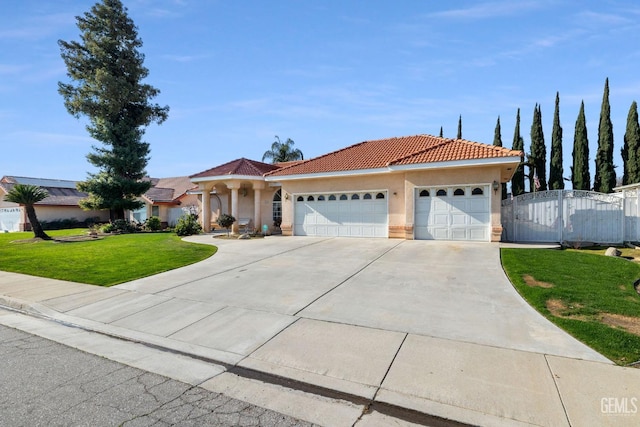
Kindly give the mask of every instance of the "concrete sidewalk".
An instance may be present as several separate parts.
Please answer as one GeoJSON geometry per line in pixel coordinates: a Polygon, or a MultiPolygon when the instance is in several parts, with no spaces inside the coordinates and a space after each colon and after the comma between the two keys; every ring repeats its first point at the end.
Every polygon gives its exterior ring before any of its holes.
{"type": "Polygon", "coordinates": [[[322,425],[385,425],[418,422],[434,424],[438,421],[424,414],[476,425],[639,425],[640,370],[618,367],[554,327],[520,300],[490,257],[499,247],[491,244],[445,244],[368,239],[267,238],[257,241],[212,240],[208,235],[194,239],[220,246],[214,258],[184,268],[111,288],[105,288],[0,272],[0,303],[32,315],[0,311],[0,323],[234,397],[322,425]]]}

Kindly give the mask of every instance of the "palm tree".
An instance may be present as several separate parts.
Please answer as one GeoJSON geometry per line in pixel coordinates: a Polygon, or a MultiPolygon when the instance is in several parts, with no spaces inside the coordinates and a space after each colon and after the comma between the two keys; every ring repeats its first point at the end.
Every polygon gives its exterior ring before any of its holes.
{"type": "Polygon", "coordinates": [[[39,186],[22,184],[15,184],[5,196],[3,200],[10,202],[19,204],[25,207],[28,219],[31,224],[35,237],[47,240],[52,240],[44,231],[36,215],[34,204],[48,197],[48,192],[39,186]]]}
{"type": "Polygon", "coordinates": [[[271,146],[271,149],[264,153],[262,160],[271,159],[273,163],[285,162],[299,160],[304,160],[303,153],[298,149],[293,149],[294,142],[292,139],[288,138],[285,143],[281,142],[279,137],[276,134],[276,139],[271,146]]]}

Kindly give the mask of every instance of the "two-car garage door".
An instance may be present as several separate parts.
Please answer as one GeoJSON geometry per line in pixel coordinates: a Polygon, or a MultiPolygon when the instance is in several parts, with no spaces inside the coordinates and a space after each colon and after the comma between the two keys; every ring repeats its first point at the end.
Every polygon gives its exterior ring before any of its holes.
{"type": "MultiPolygon", "coordinates": [[[[385,190],[373,192],[359,192],[295,195],[294,220],[294,234],[304,236],[380,237],[388,237],[388,194],[385,190]]],[[[414,239],[490,241],[491,219],[489,185],[477,185],[416,188],[414,210],[414,239]]]]}
{"type": "Polygon", "coordinates": [[[487,241],[490,239],[490,226],[491,222],[489,185],[473,185],[471,186],[443,187],[421,188],[416,190],[415,201],[415,239],[464,240],[487,241]]]}
{"type": "Polygon", "coordinates": [[[386,191],[374,191],[372,192],[356,192],[296,195],[294,211],[294,235],[311,236],[373,237],[388,237],[388,207],[386,191]]]}

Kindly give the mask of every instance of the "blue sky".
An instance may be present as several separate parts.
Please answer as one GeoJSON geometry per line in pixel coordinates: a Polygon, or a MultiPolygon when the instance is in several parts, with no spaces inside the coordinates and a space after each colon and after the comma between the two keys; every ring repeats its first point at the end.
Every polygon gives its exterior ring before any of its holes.
{"type": "MultiPolygon", "coordinates": [[[[364,140],[426,133],[437,135],[441,126],[448,137],[456,136],[458,117],[462,115],[463,138],[491,144],[498,115],[501,119],[503,144],[511,148],[517,108],[521,108],[521,129],[527,151],[534,104],[541,104],[545,139],[549,153],[555,93],[560,91],[560,116],[564,132],[565,176],[569,177],[574,128],[581,100],[585,101],[593,177],[599,115],[605,78],[609,78],[617,173],[622,174],[620,153],[629,105],[640,98],[640,5],[634,1],[378,1],[292,1],[123,0],[138,28],[150,74],[146,81],[162,91],[154,102],[171,107],[168,121],[148,127],[145,138],[152,150],[147,172],[153,177],[187,176],[242,156],[259,160],[278,134],[282,140],[292,138],[308,159],[364,140]]],[[[75,17],[89,10],[96,1],[74,0],[24,0],[3,5],[0,29],[0,175],[82,180],[92,168],[84,158],[94,144],[84,128],[85,122],[69,116],[57,91],[57,81],[68,81],[56,40],[78,40],[75,17]]]]}

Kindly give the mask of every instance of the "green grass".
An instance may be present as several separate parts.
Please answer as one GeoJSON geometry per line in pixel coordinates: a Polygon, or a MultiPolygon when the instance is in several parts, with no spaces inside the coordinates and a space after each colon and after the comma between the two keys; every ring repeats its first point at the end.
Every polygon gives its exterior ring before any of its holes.
{"type": "MultiPolygon", "coordinates": [[[[183,242],[179,237],[172,233],[144,233],[117,235],[107,235],[103,239],[87,241],[62,243],[53,241],[15,242],[24,239],[31,239],[34,233],[2,233],[0,237],[0,270],[103,286],[110,286],[177,268],[200,261],[209,257],[218,250],[215,246],[183,242]]],[[[85,234],[85,229],[47,231],[51,237],[67,236],[85,234]]]]}
{"type": "Polygon", "coordinates": [[[604,313],[626,316],[640,325],[640,297],[633,287],[634,281],[640,278],[640,265],[624,259],[603,256],[593,252],[587,251],[540,249],[505,249],[501,249],[502,263],[509,278],[521,295],[535,308],[547,318],[572,335],[618,364],[626,365],[640,360],[640,336],[629,332],[620,326],[611,326],[601,318],[604,313]],[[554,286],[545,288],[526,283],[527,274],[538,282],[545,282],[554,286]],[[548,301],[557,301],[556,310],[549,310],[548,301]]]}

